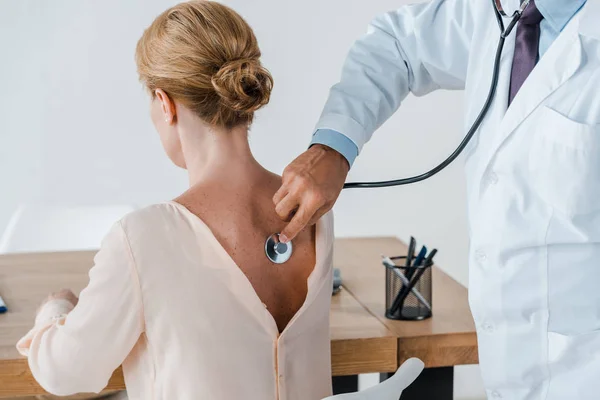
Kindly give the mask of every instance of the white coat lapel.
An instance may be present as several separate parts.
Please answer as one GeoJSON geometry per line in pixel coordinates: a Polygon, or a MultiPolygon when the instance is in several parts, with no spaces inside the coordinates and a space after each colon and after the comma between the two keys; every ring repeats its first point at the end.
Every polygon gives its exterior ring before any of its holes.
{"type": "MultiPolygon", "coordinates": [[[[506,140],[531,113],[550,95],[569,79],[578,69],[582,61],[582,49],[578,33],[579,27],[579,16],[576,16],[551,46],[539,62],[521,88],[508,109],[500,125],[498,133],[489,152],[489,161],[506,140]]],[[[499,90],[508,90],[508,86],[499,90]]]]}

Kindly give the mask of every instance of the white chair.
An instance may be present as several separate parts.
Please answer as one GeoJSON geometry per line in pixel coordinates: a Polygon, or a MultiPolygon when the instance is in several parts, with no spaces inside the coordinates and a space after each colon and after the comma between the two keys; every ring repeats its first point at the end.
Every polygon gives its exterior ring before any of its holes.
{"type": "Polygon", "coordinates": [[[413,383],[420,374],[424,368],[423,362],[416,358],[411,358],[402,364],[395,374],[385,381],[367,389],[354,393],[342,394],[328,397],[322,400],[398,400],[403,392],[409,385],[413,383]]]}
{"type": "Polygon", "coordinates": [[[105,206],[83,206],[67,207],[35,204],[37,205],[21,205],[12,216],[0,240],[0,254],[12,253],[87,250],[98,249],[102,239],[114,223],[128,213],[135,210],[135,206],[127,205],[105,206]]]}

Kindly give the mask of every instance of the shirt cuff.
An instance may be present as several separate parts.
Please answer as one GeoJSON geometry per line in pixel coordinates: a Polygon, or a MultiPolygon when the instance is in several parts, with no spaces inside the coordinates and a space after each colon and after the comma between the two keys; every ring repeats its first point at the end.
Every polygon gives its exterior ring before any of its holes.
{"type": "Polygon", "coordinates": [[[47,302],[42,305],[35,319],[35,325],[28,333],[17,342],[16,347],[18,352],[22,355],[27,357],[29,354],[30,348],[34,339],[39,333],[48,329],[55,324],[61,325],[64,323],[66,316],[75,306],[69,301],[65,299],[55,299],[47,302]]]}
{"type": "Polygon", "coordinates": [[[351,168],[358,154],[358,146],[348,137],[334,130],[328,129],[319,129],[314,134],[310,145],[319,144],[329,147],[338,152],[345,157],[351,168]]]}
{"type": "Polygon", "coordinates": [[[75,306],[69,301],[65,299],[54,299],[56,300],[51,300],[42,305],[36,317],[35,322],[36,327],[44,326],[50,322],[54,322],[65,317],[75,306]]]}

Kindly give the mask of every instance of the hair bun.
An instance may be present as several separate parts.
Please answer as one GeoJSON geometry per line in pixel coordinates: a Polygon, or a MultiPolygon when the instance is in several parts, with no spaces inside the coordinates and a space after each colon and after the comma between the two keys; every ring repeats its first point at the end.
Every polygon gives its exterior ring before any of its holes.
{"type": "Polygon", "coordinates": [[[263,67],[258,59],[240,59],[227,62],[223,64],[217,73],[213,76],[211,81],[215,91],[219,96],[223,105],[230,109],[243,114],[249,114],[254,112],[268,103],[273,85],[273,79],[269,72],[263,67]]]}

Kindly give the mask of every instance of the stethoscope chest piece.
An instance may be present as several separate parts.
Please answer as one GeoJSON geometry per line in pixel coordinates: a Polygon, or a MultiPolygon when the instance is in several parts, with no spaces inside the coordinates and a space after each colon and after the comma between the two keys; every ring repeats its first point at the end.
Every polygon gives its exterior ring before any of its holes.
{"type": "Polygon", "coordinates": [[[266,255],[273,263],[280,264],[284,263],[289,260],[292,254],[292,242],[285,243],[279,242],[279,234],[276,233],[268,237],[265,243],[265,251],[266,255]]]}

